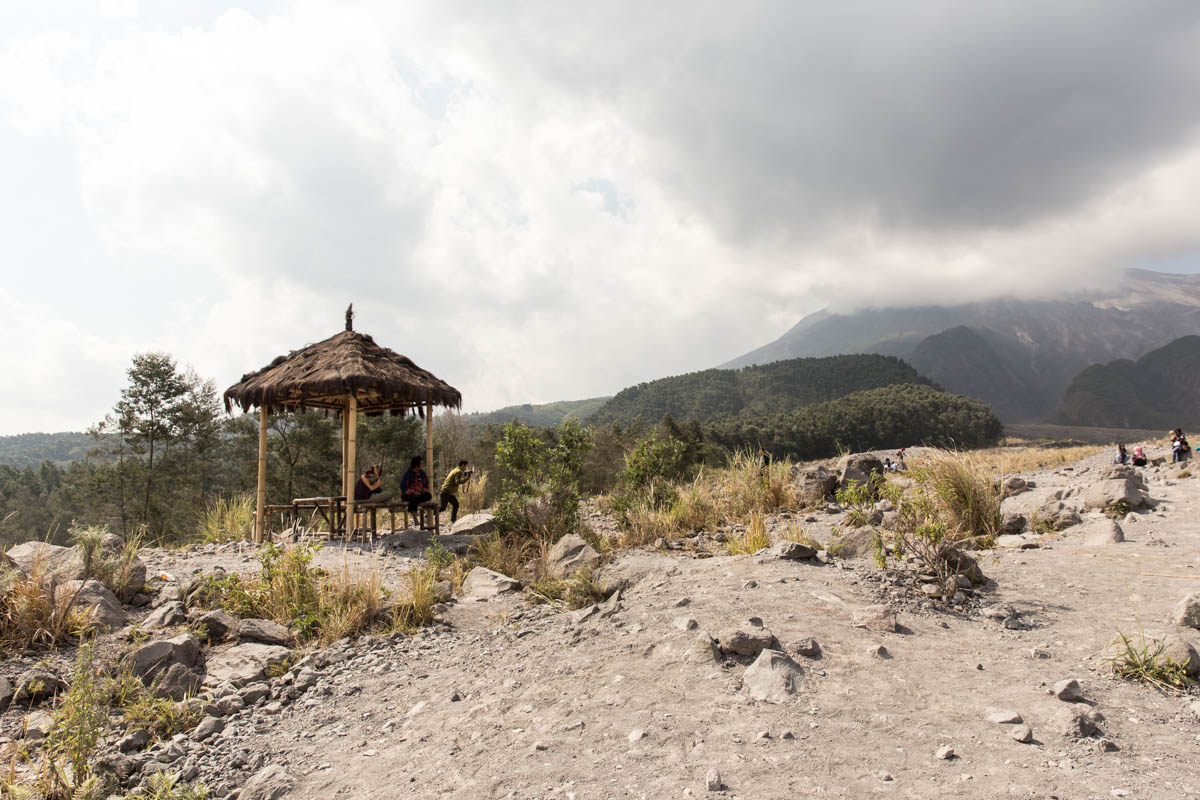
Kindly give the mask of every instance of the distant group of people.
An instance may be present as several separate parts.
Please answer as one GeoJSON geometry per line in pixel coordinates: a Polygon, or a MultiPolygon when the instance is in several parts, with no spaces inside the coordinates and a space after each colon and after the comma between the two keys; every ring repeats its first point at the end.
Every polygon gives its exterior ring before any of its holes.
{"type": "MultiPolygon", "coordinates": [[[[1149,463],[1143,445],[1136,445],[1131,456],[1128,452],[1125,444],[1121,443],[1117,447],[1117,451],[1113,460],[1113,464],[1131,464],[1136,467],[1144,467],[1149,463]]],[[[1169,432],[1172,452],[1172,463],[1177,463],[1190,458],[1191,448],[1183,432],[1179,427],[1169,432]]]]}
{"type": "MultiPolygon", "coordinates": [[[[410,461],[410,466],[401,477],[399,489],[400,502],[404,503],[411,514],[417,514],[420,504],[432,501],[432,495],[429,476],[424,469],[424,457],[414,456],[410,461]]],[[[461,460],[455,468],[451,470],[442,483],[439,495],[439,513],[451,508],[451,525],[456,521],[459,505],[458,495],[460,488],[467,484],[473,475],[467,460],[461,460]]],[[[354,489],[354,501],[359,502],[388,503],[392,498],[392,493],[383,490],[382,484],[383,470],[382,465],[371,465],[357,480],[354,489]]]]}

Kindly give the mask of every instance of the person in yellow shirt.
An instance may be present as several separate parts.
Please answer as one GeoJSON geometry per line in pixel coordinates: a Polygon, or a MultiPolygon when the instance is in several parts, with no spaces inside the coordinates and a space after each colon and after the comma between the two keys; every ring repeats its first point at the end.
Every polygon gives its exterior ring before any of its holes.
{"type": "Polygon", "coordinates": [[[441,487],[440,494],[440,512],[444,512],[449,504],[451,508],[451,526],[456,521],[459,505],[459,501],[457,495],[460,487],[466,484],[472,477],[473,471],[468,469],[469,464],[467,460],[461,460],[457,467],[451,470],[446,477],[441,487]]]}

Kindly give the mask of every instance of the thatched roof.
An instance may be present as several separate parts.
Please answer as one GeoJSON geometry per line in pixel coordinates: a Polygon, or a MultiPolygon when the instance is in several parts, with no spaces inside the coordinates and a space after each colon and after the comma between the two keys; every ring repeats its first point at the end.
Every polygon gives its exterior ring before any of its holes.
{"type": "Polygon", "coordinates": [[[399,415],[415,408],[419,414],[427,401],[448,408],[461,408],[461,393],[406,357],[376,344],[370,336],[349,329],[334,336],[275,359],[265,368],[247,375],[224,392],[225,409],[230,412],[235,404],[247,412],[252,407],[266,407],[269,413],[305,410],[309,408],[343,410],[352,391],[358,398],[360,413],[377,414],[387,411],[399,415]]]}

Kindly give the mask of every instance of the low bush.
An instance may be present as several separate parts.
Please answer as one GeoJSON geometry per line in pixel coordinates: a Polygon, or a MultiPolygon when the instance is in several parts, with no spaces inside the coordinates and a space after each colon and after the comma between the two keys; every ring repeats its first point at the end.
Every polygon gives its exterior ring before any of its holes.
{"type": "Polygon", "coordinates": [[[771,542],[767,532],[764,519],[760,514],[753,514],[743,532],[731,538],[728,542],[728,548],[731,555],[752,554],[770,546],[771,542]]]}
{"type": "Polygon", "coordinates": [[[240,493],[225,497],[219,497],[207,504],[201,517],[199,535],[203,543],[223,543],[235,541],[249,540],[253,532],[255,509],[255,497],[249,493],[240,493]]]}
{"type": "Polygon", "coordinates": [[[546,603],[563,606],[569,609],[576,609],[604,601],[608,594],[605,588],[597,579],[594,570],[585,567],[578,570],[568,578],[554,578],[544,575],[526,587],[526,594],[534,603],[546,603]]]}
{"type": "Polygon", "coordinates": [[[1109,647],[1115,652],[1103,659],[1115,676],[1123,679],[1144,683],[1162,692],[1184,689],[1192,683],[1185,665],[1167,656],[1165,652],[1165,642],[1160,639],[1148,637],[1140,629],[1135,637],[1119,631],[1109,647]]]}
{"type": "Polygon", "coordinates": [[[959,534],[985,545],[994,540],[1002,525],[1001,492],[998,481],[994,480],[987,470],[970,455],[959,451],[941,451],[933,456],[928,464],[917,475],[937,499],[948,525],[955,528],[959,534]]]}
{"type": "Polygon", "coordinates": [[[26,574],[11,569],[0,576],[0,652],[13,652],[34,648],[50,648],[79,639],[87,631],[90,616],[86,609],[73,606],[74,595],[63,588],[57,576],[53,575],[44,559],[39,556],[26,574]]]}

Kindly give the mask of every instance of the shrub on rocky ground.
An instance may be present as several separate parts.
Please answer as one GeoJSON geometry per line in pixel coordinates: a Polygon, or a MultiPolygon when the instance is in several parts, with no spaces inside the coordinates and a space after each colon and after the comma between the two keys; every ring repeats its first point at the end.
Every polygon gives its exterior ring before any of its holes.
{"type": "Polygon", "coordinates": [[[214,499],[206,505],[200,523],[199,538],[204,543],[224,543],[249,539],[253,531],[255,507],[255,497],[247,492],[214,499]]]}
{"type": "Polygon", "coordinates": [[[752,554],[770,546],[771,542],[770,537],[767,532],[764,519],[761,514],[753,514],[743,532],[730,538],[728,545],[729,552],[733,555],[744,554],[752,554]]]}
{"type": "Polygon", "coordinates": [[[44,558],[38,557],[26,573],[8,569],[0,578],[0,652],[12,652],[32,648],[50,648],[78,639],[88,627],[88,610],[72,604],[74,593],[67,591],[44,558]]]}
{"type": "Polygon", "coordinates": [[[1192,684],[1187,665],[1171,657],[1163,640],[1147,636],[1140,630],[1132,635],[1118,631],[1116,638],[1109,644],[1110,654],[1103,659],[1115,676],[1122,679],[1144,683],[1162,692],[1184,689],[1192,684]]]}

